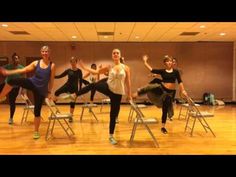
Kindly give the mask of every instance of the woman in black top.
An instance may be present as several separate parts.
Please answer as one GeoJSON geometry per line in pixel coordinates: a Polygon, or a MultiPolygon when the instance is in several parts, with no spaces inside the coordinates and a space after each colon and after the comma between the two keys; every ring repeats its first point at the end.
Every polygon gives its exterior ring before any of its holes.
{"type": "Polygon", "coordinates": [[[133,97],[147,93],[149,98],[153,103],[159,107],[161,106],[162,108],[162,126],[161,130],[165,135],[167,132],[166,128],[165,130],[165,125],[167,117],[167,113],[169,117],[173,117],[173,110],[172,101],[174,97],[175,91],[175,86],[176,88],[175,82],[177,79],[179,86],[180,94],[184,96],[187,96],[187,92],[185,91],[183,83],[178,70],[177,69],[173,69],[173,65],[172,60],[169,56],[164,56],[164,61],[165,69],[154,69],[147,63],[148,59],[148,55],[144,55],[143,58],[144,64],[153,74],[157,74],[161,75],[162,79],[155,83],[151,83],[144,87],[139,89],[138,90],[137,92],[133,94],[133,97]]]}
{"type": "MultiPolygon", "coordinates": [[[[77,59],[74,57],[73,56],[70,60],[71,68],[67,69],[62,73],[60,75],[56,75],[55,78],[58,79],[63,77],[68,76],[68,79],[66,83],[61,87],[57,90],[56,90],[55,95],[57,98],[60,94],[65,93],[70,93],[70,94],[74,93],[78,91],[78,83],[79,85],[79,90],[81,89],[82,83],[82,71],[78,68],[77,67],[77,59]]],[[[75,104],[75,100],[74,102],[70,102],[70,113],[73,115],[75,104]]],[[[71,122],[74,120],[70,119],[70,123],[71,122]]]]}

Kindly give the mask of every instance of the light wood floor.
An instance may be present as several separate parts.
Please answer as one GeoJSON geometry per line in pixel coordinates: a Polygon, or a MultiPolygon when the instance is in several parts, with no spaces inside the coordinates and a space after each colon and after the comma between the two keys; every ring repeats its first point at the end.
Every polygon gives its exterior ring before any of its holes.
{"type": "MultiPolygon", "coordinates": [[[[188,132],[184,132],[185,120],[178,120],[177,118],[180,106],[176,104],[175,111],[175,116],[173,121],[167,121],[166,127],[169,133],[163,135],[160,130],[161,124],[153,125],[149,125],[158,141],[160,148],[156,148],[150,136],[144,127],[139,126],[134,139],[134,143],[130,145],[129,140],[133,124],[127,121],[130,105],[122,105],[119,118],[120,122],[116,125],[115,136],[118,141],[118,145],[111,145],[108,140],[109,116],[109,107],[105,106],[102,113],[100,113],[100,107],[93,109],[99,119],[98,124],[87,109],[84,114],[83,121],[79,123],[79,118],[81,110],[81,105],[76,105],[75,116],[75,121],[71,124],[76,135],[71,139],[68,139],[66,135],[61,128],[57,126],[54,133],[55,138],[45,142],[45,134],[48,123],[47,118],[49,114],[48,108],[44,105],[42,112],[44,119],[41,124],[40,128],[41,138],[37,140],[33,140],[33,116],[30,112],[28,122],[22,125],[20,123],[23,110],[23,105],[17,105],[15,116],[14,125],[8,125],[9,110],[8,105],[0,104],[0,154],[104,154],[129,154],[133,155],[142,154],[152,154],[156,155],[163,154],[236,154],[236,105],[227,105],[223,107],[201,106],[201,110],[206,110],[210,112],[214,112],[215,117],[206,119],[216,135],[216,139],[210,133],[206,133],[200,125],[198,121],[192,138],[188,132]]],[[[142,110],[146,116],[156,116],[161,122],[161,110],[152,105],[142,110]]],[[[69,111],[69,106],[65,105],[59,105],[60,110],[64,112],[69,111]]]]}

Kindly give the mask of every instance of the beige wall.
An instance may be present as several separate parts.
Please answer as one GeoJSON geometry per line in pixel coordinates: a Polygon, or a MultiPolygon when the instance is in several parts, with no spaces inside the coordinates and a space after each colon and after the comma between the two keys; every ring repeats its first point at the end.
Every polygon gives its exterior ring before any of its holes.
{"type": "MultiPolygon", "coordinates": [[[[40,47],[45,44],[50,46],[52,50],[52,60],[56,63],[57,69],[57,75],[69,67],[69,60],[71,56],[76,56],[84,60],[85,63],[89,65],[93,62],[99,64],[112,63],[111,52],[113,48],[117,48],[121,49],[122,54],[125,58],[127,65],[129,65],[131,69],[131,73],[132,91],[135,91],[137,88],[146,84],[152,79],[148,77],[149,72],[143,65],[141,58],[142,54],[148,54],[150,57],[150,63],[153,68],[163,68],[162,56],[167,54],[176,57],[179,62],[179,66],[183,71],[183,79],[186,89],[189,93],[189,95],[195,99],[201,99],[204,92],[211,92],[215,94],[216,98],[223,99],[231,101],[233,98],[233,61],[234,42],[207,42],[185,43],[181,42],[177,43],[126,43],[100,43],[96,42],[84,43],[73,43],[74,49],[71,42],[0,42],[0,56],[6,56],[11,57],[12,53],[16,51],[21,57],[24,63],[24,57],[40,56],[40,47]]],[[[62,85],[68,78],[66,78],[55,80],[54,91],[62,85]]],[[[102,98],[99,93],[96,98],[102,98]]]]}

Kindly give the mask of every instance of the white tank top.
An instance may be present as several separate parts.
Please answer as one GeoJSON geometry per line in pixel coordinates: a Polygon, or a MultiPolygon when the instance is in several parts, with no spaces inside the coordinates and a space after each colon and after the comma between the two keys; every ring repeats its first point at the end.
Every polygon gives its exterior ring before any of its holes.
{"type": "Polygon", "coordinates": [[[89,81],[90,83],[94,83],[97,82],[97,74],[94,74],[90,73],[89,77],[89,81]]]}
{"type": "Polygon", "coordinates": [[[114,93],[116,94],[125,95],[125,89],[124,85],[126,74],[125,70],[125,66],[124,64],[120,64],[120,68],[118,74],[114,69],[114,67],[110,69],[107,82],[110,90],[114,93]]]}

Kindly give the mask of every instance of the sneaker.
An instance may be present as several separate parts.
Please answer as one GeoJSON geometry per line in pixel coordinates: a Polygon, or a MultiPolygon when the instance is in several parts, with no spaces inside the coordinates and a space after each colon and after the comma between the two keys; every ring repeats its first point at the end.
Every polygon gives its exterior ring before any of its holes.
{"type": "Polygon", "coordinates": [[[0,99],[0,103],[5,101],[6,100],[6,96],[5,96],[1,98],[0,99]]]}
{"type": "Polygon", "coordinates": [[[166,129],[163,127],[162,126],[161,131],[162,133],[167,134],[168,133],[166,129]]]}
{"type": "Polygon", "coordinates": [[[34,132],[33,137],[33,139],[39,139],[40,137],[40,136],[39,132],[34,132]]]}
{"type": "Polygon", "coordinates": [[[171,118],[169,118],[170,121],[174,121],[173,120],[172,116],[171,118]]]}
{"type": "Polygon", "coordinates": [[[117,142],[114,137],[110,137],[109,140],[111,144],[116,145],[117,143],[117,142]]]}
{"type": "Polygon", "coordinates": [[[9,124],[13,124],[13,118],[9,118],[8,123],[9,124]]]}

